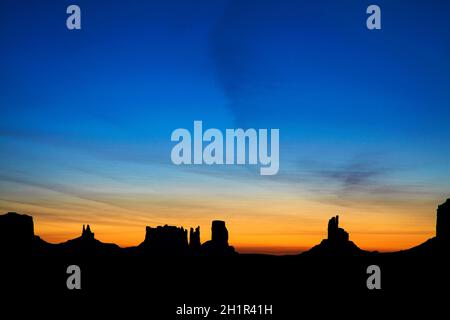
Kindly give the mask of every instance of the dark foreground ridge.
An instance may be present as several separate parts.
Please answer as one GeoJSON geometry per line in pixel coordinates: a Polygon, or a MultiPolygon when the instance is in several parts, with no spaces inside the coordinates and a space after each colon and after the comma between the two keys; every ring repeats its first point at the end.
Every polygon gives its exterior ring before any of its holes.
{"type": "MultiPolygon", "coordinates": [[[[161,314],[161,319],[201,319],[197,317],[180,318],[175,316],[176,307],[188,303],[200,305],[211,304],[220,309],[220,304],[239,303],[272,304],[278,319],[294,319],[298,313],[339,310],[345,314],[354,310],[355,306],[374,312],[374,306],[385,309],[400,308],[402,313],[414,310],[403,306],[435,306],[441,292],[448,290],[450,265],[448,261],[450,245],[450,198],[438,207],[437,214],[436,236],[413,248],[391,253],[368,252],[361,249],[350,240],[349,233],[340,226],[341,221],[337,215],[328,221],[328,236],[319,244],[302,254],[287,256],[277,256],[254,254],[238,254],[228,242],[228,231],[224,221],[212,221],[212,238],[202,244],[199,227],[188,229],[172,226],[146,227],[146,235],[142,243],[135,247],[123,248],[97,240],[89,225],[83,227],[80,237],[58,244],[48,243],[35,234],[32,217],[15,213],[0,214],[0,291],[10,296],[16,291],[18,301],[23,301],[26,292],[33,301],[63,301],[73,307],[75,298],[98,302],[100,298],[107,301],[104,311],[112,311],[123,305],[127,313],[141,306],[150,314],[161,314]],[[68,275],[67,267],[75,264],[81,268],[81,290],[69,290],[66,285],[68,275]],[[377,265],[381,271],[381,290],[367,289],[368,267],[377,265]]],[[[247,319],[238,317],[223,317],[220,319],[247,319]]],[[[264,317],[249,317],[248,319],[269,319],[264,317]]]]}

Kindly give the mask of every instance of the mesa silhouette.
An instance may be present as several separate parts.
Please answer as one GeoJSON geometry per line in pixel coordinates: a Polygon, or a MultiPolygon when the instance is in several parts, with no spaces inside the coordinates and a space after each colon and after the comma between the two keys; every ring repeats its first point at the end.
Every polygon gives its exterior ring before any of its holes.
{"type": "Polygon", "coordinates": [[[10,256],[47,256],[51,257],[64,256],[88,257],[101,256],[124,256],[128,255],[143,256],[198,256],[202,255],[215,256],[224,256],[237,254],[234,248],[228,244],[228,231],[224,221],[214,220],[212,224],[212,238],[204,243],[200,243],[200,227],[190,229],[190,235],[188,243],[187,230],[182,227],[171,226],[167,225],[154,227],[146,226],[146,233],[144,241],[136,247],[122,248],[112,243],[104,243],[95,238],[95,234],[91,230],[90,225],[83,225],[81,236],[58,244],[52,244],[45,241],[35,234],[32,216],[10,212],[0,216],[0,254],[10,256]]]}
{"type": "MultiPolygon", "coordinates": [[[[200,240],[200,227],[190,228],[188,240],[188,230],[180,227],[166,225],[154,227],[147,226],[145,238],[142,243],[134,247],[122,248],[115,244],[102,242],[96,239],[89,225],[83,225],[81,235],[74,239],[58,244],[51,244],[34,234],[34,225],[32,216],[10,212],[0,216],[0,255],[5,256],[18,256],[22,257],[33,256],[48,257],[67,256],[84,257],[121,256],[233,256],[238,254],[228,242],[228,231],[224,221],[214,220],[211,227],[212,235],[211,239],[202,244],[200,240]]],[[[444,203],[438,206],[437,213],[436,236],[413,248],[389,253],[370,252],[361,249],[349,239],[349,233],[339,226],[339,216],[332,217],[328,223],[328,238],[301,255],[306,256],[322,256],[355,257],[381,255],[432,255],[441,256],[447,253],[450,246],[450,198],[444,203]]]]}

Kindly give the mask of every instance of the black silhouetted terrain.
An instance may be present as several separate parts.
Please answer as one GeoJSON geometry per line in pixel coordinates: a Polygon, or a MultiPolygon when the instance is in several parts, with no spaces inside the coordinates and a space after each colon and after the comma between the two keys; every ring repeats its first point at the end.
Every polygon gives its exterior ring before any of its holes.
{"type": "Polygon", "coordinates": [[[407,250],[403,250],[395,254],[410,256],[417,256],[421,257],[428,256],[441,257],[446,258],[450,256],[450,199],[447,199],[446,202],[438,206],[437,212],[436,231],[436,236],[417,246],[407,250]]]}
{"type": "Polygon", "coordinates": [[[14,212],[10,212],[0,216],[0,255],[31,255],[33,247],[35,243],[34,226],[32,217],[26,215],[22,215],[14,212]]]}
{"type": "Polygon", "coordinates": [[[137,251],[142,254],[169,255],[184,255],[188,254],[189,248],[188,243],[187,230],[182,227],[178,228],[179,227],[165,225],[154,228],[147,226],[146,231],[145,240],[138,246],[137,251]]]}
{"type": "Polygon", "coordinates": [[[21,256],[48,256],[52,257],[65,256],[87,257],[132,255],[143,256],[189,256],[193,255],[222,256],[236,254],[234,248],[228,244],[228,232],[224,221],[216,220],[212,221],[212,239],[202,245],[200,241],[200,226],[195,229],[191,228],[189,244],[187,230],[182,227],[168,226],[147,227],[144,241],[136,247],[121,248],[115,244],[104,243],[96,239],[89,225],[83,225],[81,236],[58,244],[49,244],[34,234],[33,217],[12,212],[0,216],[0,246],[2,255],[21,256]]]}
{"type": "MultiPolygon", "coordinates": [[[[195,253],[207,256],[224,256],[236,254],[234,248],[228,244],[228,232],[224,221],[214,220],[211,228],[212,239],[201,244],[200,237],[200,227],[190,229],[188,242],[188,231],[182,227],[168,226],[146,227],[146,233],[144,241],[138,246],[124,249],[114,244],[104,243],[96,239],[89,225],[83,227],[81,236],[77,238],[58,244],[47,243],[34,233],[34,224],[31,216],[10,212],[0,216],[0,251],[2,256],[8,255],[17,256],[73,255],[80,256],[115,255],[136,254],[142,256],[150,255],[179,256],[189,256],[195,253]]],[[[339,227],[339,215],[330,219],[328,223],[328,238],[302,254],[306,256],[354,257],[378,254],[377,252],[369,252],[361,249],[349,239],[349,234],[344,229],[339,227]]],[[[450,198],[444,203],[438,206],[436,229],[436,236],[413,248],[397,252],[385,253],[389,255],[438,255],[447,254],[450,247],[450,198]]]]}
{"type": "Polygon", "coordinates": [[[195,231],[193,227],[190,228],[189,245],[190,249],[192,253],[199,253],[201,249],[200,232],[200,228],[199,226],[195,228],[195,231]]]}
{"type": "MultiPolygon", "coordinates": [[[[87,256],[91,256],[118,255],[120,252],[120,248],[115,244],[104,243],[94,238],[94,234],[91,230],[88,224],[86,228],[83,224],[82,235],[79,237],[57,245],[54,245],[52,249],[52,253],[60,255],[66,255],[87,256]]],[[[45,252],[43,249],[41,252],[45,252]]]]}
{"type": "MultiPolygon", "coordinates": [[[[107,301],[103,306],[110,312],[123,305],[127,313],[140,307],[149,315],[161,314],[161,319],[200,319],[174,317],[174,308],[181,304],[215,304],[217,309],[222,304],[238,303],[273,304],[276,311],[276,319],[301,318],[307,311],[321,314],[338,310],[346,315],[357,308],[365,308],[372,314],[397,308],[401,311],[402,318],[420,306],[434,306],[430,310],[436,310],[436,302],[441,292],[448,290],[449,281],[450,227],[450,199],[438,207],[437,215],[436,236],[413,248],[391,253],[368,252],[360,249],[349,238],[349,234],[339,226],[339,216],[332,217],[328,223],[328,237],[318,245],[300,255],[282,256],[238,254],[228,243],[228,231],[224,221],[212,221],[212,239],[201,244],[200,227],[189,230],[173,226],[147,227],[144,241],[136,247],[124,248],[98,241],[89,226],[83,227],[81,237],[58,244],[49,244],[34,234],[33,219],[29,216],[10,213],[0,216],[0,232],[1,290],[11,296],[15,291],[21,302],[24,292],[29,292],[33,300],[40,299],[44,301],[63,301],[73,309],[74,297],[97,303],[101,297],[107,301]],[[82,271],[82,290],[69,291],[66,286],[66,268],[73,264],[79,265],[82,271]],[[366,285],[368,275],[366,271],[371,264],[381,267],[381,290],[369,290],[366,285]]],[[[254,319],[273,319],[255,316],[254,319]]],[[[242,319],[237,316],[229,319],[242,319]]]]}
{"type": "Polygon", "coordinates": [[[335,216],[330,219],[328,225],[328,238],[323,240],[319,245],[315,246],[308,251],[303,254],[308,255],[314,255],[337,256],[355,256],[367,254],[369,252],[359,249],[353,242],[349,240],[349,234],[343,229],[339,227],[339,216],[335,216]]]}

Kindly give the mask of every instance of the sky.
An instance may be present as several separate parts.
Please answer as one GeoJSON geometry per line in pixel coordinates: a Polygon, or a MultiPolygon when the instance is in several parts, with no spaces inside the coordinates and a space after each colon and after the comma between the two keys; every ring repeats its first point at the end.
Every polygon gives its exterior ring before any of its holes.
{"type": "Polygon", "coordinates": [[[241,252],[291,253],[305,250],[326,237],[327,220],[339,213],[341,226],[350,233],[350,238],[363,249],[387,251],[409,248],[435,235],[436,206],[450,196],[450,7],[449,1],[292,1],[283,0],[133,1],[41,1],[3,0],[0,6],[0,212],[14,211],[33,215],[36,233],[48,242],[60,242],[80,235],[82,224],[90,224],[99,240],[130,247],[144,240],[146,225],[201,226],[201,242],[209,240],[211,220],[225,219],[232,244],[241,252]],[[204,165],[178,166],[171,163],[171,133],[178,128],[193,130],[193,121],[202,120],[204,128],[278,128],[280,132],[280,169],[277,175],[261,176],[256,165],[213,166],[204,165]],[[366,7],[374,3],[380,6],[382,30],[366,29],[366,7]],[[73,3],[81,7],[81,30],[66,29],[66,7],[73,3]]]}

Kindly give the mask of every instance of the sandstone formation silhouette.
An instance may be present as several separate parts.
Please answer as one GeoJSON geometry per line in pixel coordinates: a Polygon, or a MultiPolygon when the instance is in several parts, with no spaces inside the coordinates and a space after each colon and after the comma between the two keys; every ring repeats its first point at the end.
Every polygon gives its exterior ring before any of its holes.
{"type": "Polygon", "coordinates": [[[200,227],[198,225],[195,229],[195,231],[191,226],[190,230],[189,241],[189,246],[191,251],[196,253],[200,251],[201,249],[200,231],[200,227]]]}
{"type": "Polygon", "coordinates": [[[187,230],[182,227],[178,228],[179,227],[165,225],[154,228],[147,226],[146,229],[146,233],[144,241],[139,245],[140,248],[144,254],[169,255],[185,255],[188,253],[188,249],[187,230]]]}
{"type": "Polygon", "coordinates": [[[447,199],[444,203],[440,204],[437,209],[436,230],[436,236],[430,239],[419,245],[407,250],[403,250],[398,253],[404,255],[437,256],[447,256],[450,249],[450,199],[447,199]]]}
{"type": "Polygon", "coordinates": [[[224,221],[216,220],[212,222],[212,236],[211,240],[206,242],[202,245],[200,239],[200,227],[190,228],[189,237],[189,243],[188,241],[187,230],[182,227],[171,226],[167,225],[154,227],[147,226],[145,240],[134,250],[141,255],[161,255],[176,256],[199,255],[211,255],[216,256],[234,254],[236,250],[228,244],[228,232],[224,221]]]}
{"type": "Polygon", "coordinates": [[[84,239],[94,239],[94,234],[95,233],[91,232],[90,225],[88,224],[86,229],[84,225],[83,224],[83,228],[81,237],[84,239]]]}
{"type": "Polygon", "coordinates": [[[332,242],[343,243],[349,241],[349,235],[344,229],[340,228],[339,227],[339,217],[338,215],[334,217],[333,217],[329,220],[328,227],[328,241],[332,242]]]}
{"type": "Polygon", "coordinates": [[[216,256],[221,255],[230,255],[235,254],[234,248],[228,244],[228,231],[225,225],[225,222],[220,220],[214,220],[211,227],[212,235],[211,240],[204,243],[202,247],[205,254],[210,255],[216,256]]]}
{"type": "Polygon", "coordinates": [[[112,255],[116,255],[120,254],[120,247],[115,244],[109,243],[104,243],[94,238],[94,234],[91,230],[90,225],[85,226],[83,225],[81,236],[71,240],[69,240],[60,244],[51,246],[50,249],[51,252],[56,255],[69,256],[71,255],[85,257],[105,256],[112,255]]]}
{"type": "Polygon", "coordinates": [[[319,245],[315,246],[308,251],[303,254],[310,255],[338,256],[357,256],[369,253],[356,246],[353,242],[349,240],[349,234],[344,229],[339,227],[339,216],[337,215],[331,218],[328,223],[328,238],[323,240],[319,245]]]}
{"type": "Polygon", "coordinates": [[[32,217],[27,215],[19,214],[15,212],[9,212],[3,215],[0,215],[0,252],[9,255],[28,255],[32,252],[34,241],[34,226],[32,217]]]}
{"type": "Polygon", "coordinates": [[[447,199],[446,202],[438,206],[437,212],[436,233],[436,238],[440,241],[447,243],[450,243],[450,199],[447,199]]]}

